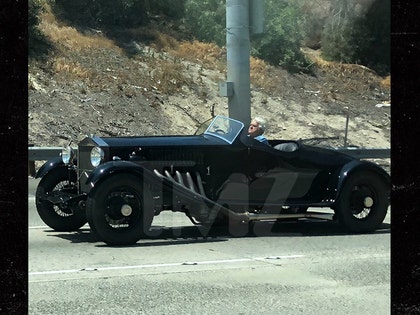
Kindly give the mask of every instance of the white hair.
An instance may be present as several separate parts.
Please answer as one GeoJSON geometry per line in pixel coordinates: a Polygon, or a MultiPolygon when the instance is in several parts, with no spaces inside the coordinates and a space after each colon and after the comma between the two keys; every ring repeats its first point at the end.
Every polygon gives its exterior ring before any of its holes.
{"type": "Polygon", "coordinates": [[[260,128],[262,132],[264,132],[266,128],[266,120],[263,118],[259,116],[257,116],[253,119],[259,124],[259,128],[260,128]]]}

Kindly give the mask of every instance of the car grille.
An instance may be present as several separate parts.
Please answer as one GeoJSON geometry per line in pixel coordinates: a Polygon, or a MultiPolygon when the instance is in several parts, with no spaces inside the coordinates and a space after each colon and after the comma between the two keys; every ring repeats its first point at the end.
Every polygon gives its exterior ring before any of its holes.
{"type": "Polygon", "coordinates": [[[90,160],[90,154],[91,150],[94,146],[93,143],[92,145],[86,146],[79,146],[78,151],[77,162],[78,160],[78,170],[79,186],[79,190],[82,192],[87,192],[90,190],[90,186],[86,185],[86,181],[89,175],[92,171],[95,168],[91,165],[90,160]]]}

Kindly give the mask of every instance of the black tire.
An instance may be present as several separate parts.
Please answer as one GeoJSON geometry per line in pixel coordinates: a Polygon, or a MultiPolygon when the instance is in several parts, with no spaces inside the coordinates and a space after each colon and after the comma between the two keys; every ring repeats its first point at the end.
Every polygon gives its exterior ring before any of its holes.
{"type": "Polygon", "coordinates": [[[358,233],[372,232],[380,227],[386,215],[389,204],[389,188],[386,182],[381,177],[374,173],[370,172],[358,172],[353,175],[347,180],[340,195],[336,209],[335,209],[339,223],[348,231],[358,233]]]}
{"type": "Polygon", "coordinates": [[[66,207],[62,205],[54,205],[50,202],[42,198],[47,193],[64,189],[75,194],[77,193],[76,181],[77,177],[75,171],[69,171],[67,167],[63,166],[64,167],[57,167],[46,174],[41,180],[36,191],[36,203],[37,211],[43,222],[56,231],[66,232],[75,231],[84,225],[87,221],[84,210],[76,207],[66,207]]]}
{"type": "Polygon", "coordinates": [[[100,182],[88,196],[86,208],[87,218],[92,232],[96,234],[100,239],[109,245],[130,245],[135,243],[148,233],[153,217],[152,196],[149,190],[145,188],[140,178],[129,174],[116,174],[100,182]],[[123,214],[124,210],[127,213],[123,214]]]}

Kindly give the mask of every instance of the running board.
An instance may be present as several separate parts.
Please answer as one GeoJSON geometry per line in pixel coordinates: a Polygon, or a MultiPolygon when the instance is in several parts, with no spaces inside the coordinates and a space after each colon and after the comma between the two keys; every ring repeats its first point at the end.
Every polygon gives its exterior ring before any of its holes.
{"type": "Polygon", "coordinates": [[[250,221],[258,221],[284,219],[298,219],[307,218],[311,219],[330,220],[334,220],[334,215],[333,213],[311,212],[306,212],[306,213],[276,214],[246,214],[250,221]]]}

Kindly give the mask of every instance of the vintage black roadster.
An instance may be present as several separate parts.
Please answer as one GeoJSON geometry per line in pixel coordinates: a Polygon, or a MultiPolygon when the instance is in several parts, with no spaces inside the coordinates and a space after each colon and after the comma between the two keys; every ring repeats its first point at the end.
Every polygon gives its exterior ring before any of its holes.
{"type": "Polygon", "coordinates": [[[48,226],[57,231],[75,231],[88,222],[93,233],[106,243],[112,245],[122,245],[133,244],[149,233],[153,218],[165,210],[183,212],[195,224],[205,227],[227,224],[247,226],[256,221],[313,218],[338,220],[346,231],[360,233],[373,231],[380,227],[387,213],[390,193],[390,176],[379,166],[370,162],[357,159],[331,148],[305,144],[301,141],[269,140],[270,146],[249,137],[242,122],[222,116],[217,116],[193,136],[111,137],[87,137],[78,144],[77,155],[70,146],[64,148],[60,156],[45,163],[35,176],[41,178],[36,193],[36,204],[39,215],[48,226]],[[321,209],[312,212],[313,208],[327,208],[332,214],[328,216],[321,209]]]}

